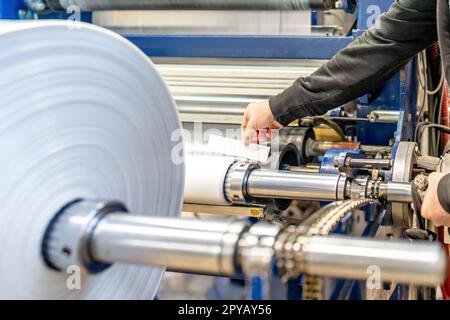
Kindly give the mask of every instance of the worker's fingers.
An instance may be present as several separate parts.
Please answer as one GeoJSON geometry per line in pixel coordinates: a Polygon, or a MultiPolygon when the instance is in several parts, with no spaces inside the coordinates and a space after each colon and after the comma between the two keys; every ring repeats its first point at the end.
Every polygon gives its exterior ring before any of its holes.
{"type": "Polygon", "coordinates": [[[273,129],[270,129],[270,128],[266,130],[266,134],[265,134],[267,141],[271,140],[272,138],[272,133],[273,129]]]}
{"type": "Polygon", "coordinates": [[[277,121],[273,121],[272,125],[272,129],[280,129],[284,126],[282,125],[277,121]]]}
{"type": "Polygon", "coordinates": [[[248,112],[247,114],[247,110],[246,113],[244,113],[241,124],[241,129],[245,130],[248,124],[250,118],[248,112]]]}
{"type": "Polygon", "coordinates": [[[423,218],[430,220],[433,224],[437,226],[450,225],[450,215],[445,211],[440,203],[438,196],[438,185],[440,181],[445,174],[439,173],[434,172],[429,175],[428,180],[428,187],[422,204],[421,213],[423,218]]]}
{"type": "Polygon", "coordinates": [[[245,145],[247,145],[251,143],[258,143],[258,130],[250,128],[248,128],[244,131],[243,140],[245,145]]]}
{"type": "Polygon", "coordinates": [[[254,119],[250,119],[247,125],[245,130],[243,131],[242,138],[243,142],[247,145],[255,141],[253,140],[257,139],[257,130],[255,125],[255,121],[254,119]]]}

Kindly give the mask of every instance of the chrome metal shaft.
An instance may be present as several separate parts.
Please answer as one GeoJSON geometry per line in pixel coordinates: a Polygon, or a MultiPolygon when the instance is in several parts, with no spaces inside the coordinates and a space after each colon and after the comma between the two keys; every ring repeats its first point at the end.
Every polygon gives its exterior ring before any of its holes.
{"type": "Polygon", "coordinates": [[[121,262],[153,265],[166,267],[170,270],[213,274],[220,275],[232,275],[236,273],[235,266],[235,248],[241,233],[247,226],[247,222],[234,220],[224,221],[213,221],[159,218],[112,213],[106,216],[100,221],[93,234],[90,251],[94,260],[108,263],[121,262]]]}
{"type": "Polygon", "coordinates": [[[42,250],[47,266],[64,272],[68,266],[75,265],[84,266],[89,272],[101,272],[116,262],[152,265],[166,267],[171,270],[229,276],[238,274],[242,270],[256,270],[267,265],[274,258],[289,263],[285,265],[297,274],[305,273],[343,278],[366,279],[372,275],[377,280],[432,285],[440,282],[445,276],[447,268],[447,261],[445,252],[439,244],[427,242],[384,241],[334,236],[327,237],[315,236],[306,236],[295,228],[289,228],[282,231],[278,226],[263,221],[251,226],[246,221],[234,220],[210,220],[163,218],[133,215],[127,214],[125,206],[118,202],[95,200],[83,200],[70,203],[53,218],[43,237],[42,250]]]}
{"type": "Polygon", "coordinates": [[[388,159],[375,159],[367,158],[365,159],[351,158],[349,162],[349,167],[354,168],[375,169],[389,169],[392,165],[392,160],[388,159]]]}
{"type": "Polygon", "coordinates": [[[383,184],[386,191],[386,195],[385,196],[387,201],[391,202],[404,203],[412,203],[413,199],[412,198],[411,183],[407,182],[395,182],[391,181],[383,184]]]}
{"type": "Polygon", "coordinates": [[[360,142],[356,142],[340,141],[336,142],[326,141],[316,141],[312,140],[308,146],[307,150],[307,154],[316,156],[319,155],[323,155],[330,149],[348,149],[355,150],[360,148],[361,144],[360,142]]]}
{"type": "Polygon", "coordinates": [[[399,111],[387,110],[373,110],[368,116],[368,118],[370,122],[374,122],[393,123],[397,123],[399,119],[400,113],[399,111]]]}
{"type": "Polygon", "coordinates": [[[104,10],[197,10],[287,10],[331,9],[333,1],[327,0],[220,0],[213,1],[209,0],[122,0],[118,1],[108,0],[59,0],[61,7],[66,8],[71,5],[77,5],[84,11],[104,10]]]}
{"type": "Polygon", "coordinates": [[[327,237],[310,237],[303,246],[304,262],[304,267],[302,271],[309,274],[345,278],[368,280],[372,285],[381,287],[382,284],[376,281],[393,281],[403,283],[419,284],[433,286],[440,283],[445,277],[447,265],[447,257],[438,243],[397,241],[360,239],[341,236],[331,236],[327,237]]]}
{"type": "MultiPolygon", "coordinates": [[[[179,219],[133,216],[120,213],[116,214],[112,213],[103,217],[92,234],[90,251],[93,259],[103,263],[119,262],[154,265],[168,268],[169,270],[229,276],[236,275],[245,262],[240,254],[240,241],[248,231],[247,223],[235,220],[223,221],[206,221],[195,219],[179,219]]],[[[447,262],[445,253],[439,245],[426,242],[386,241],[338,236],[320,237],[322,236],[304,237],[301,251],[291,252],[301,256],[296,265],[298,272],[316,275],[356,279],[367,279],[372,275],[375,280],[430,285],[438,284],[445,276],[447,262]]],[[[278,234],[272,232],[273,242],[278,234]]],[[[261,226],[265,225],[274,226],[263,222],[261,226]]]]}
{"type": "Polygon", "coordinates": [[[249,175],[246,186],[248,195],[257,198],[266,198],[308,200],[314,200],[333,201],[345,199],[348,185],[346,176],[336,174],[325,174],[307,173],[267,170],[253,170],[249,175]]]}

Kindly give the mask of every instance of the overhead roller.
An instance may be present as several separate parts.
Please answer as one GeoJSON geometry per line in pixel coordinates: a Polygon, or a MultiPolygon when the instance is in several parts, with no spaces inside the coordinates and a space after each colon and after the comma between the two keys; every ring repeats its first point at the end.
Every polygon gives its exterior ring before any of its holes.
{"type": "Polygon", "coordinates": [[[84,11],[109,10],[301,10],[320,9],[324,10],[332,8],[334,1],[330,0],[46,0],[50,8],[58,10],[66,9],[72,5],[78,6],[84,11]]]}

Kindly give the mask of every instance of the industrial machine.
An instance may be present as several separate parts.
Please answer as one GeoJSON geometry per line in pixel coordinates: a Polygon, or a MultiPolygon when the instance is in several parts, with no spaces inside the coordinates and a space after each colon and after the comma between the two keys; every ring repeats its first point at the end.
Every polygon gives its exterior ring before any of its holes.
{"type": "MultiPolygon", "coordinates": [[[[244,280],[247,297],[253,299],[431,299],[446,297],[448,285],[444,284],[448,271],[448,248],[438,242],[450,242],[448,230],[439,230],[420,217],[420,204],[427,187],[427,175],[432,171],[446,172],[450,162],[444,144],[448,130],[438,122],[444,119],[445,85],[436,83],[433,71],[440,72],[435,51],[419,55],[384,84],[356,100],[331,110],[326,115],[301,119],[278,132],[272,140],[270,164],[214,154],[203,154],[195,149],[215,134],[238,133],[243,112],[248,103],[266,99],[290,85],[297,77],[309,75],[376,22],[376,18],[393,2],[388,0],[342,1],[315,0],[265,1],[218,1],[6,0],[0,2],[0,19],[27,20],[24,28],[13,27],[15,39],[27,58],[31,53],[24,44],[36,41],[36,50],[57,65],[68,53],[57,44],[52,52],[45,51],[46,43],[38,38],[54,31],[55,42],[64,38],[75,41],[72,49],[98,69],[85,74],[70,68],[67,73],[101,88],[109,98],[98,100],[88,87],[75,93],[85,95],[86,116],[93,109],[101,123],[66,109],[53,122],[44,117],[42,123],[66,132],[56,124],[67,125],[67,135],[60,141],[40,126],[21,121],[23,131],[10,133],[18,145],[26,146],[23,132],[70,147],[87,138],[69,134],[85,126],[94,142],[92,149],[80,151],[68,166],[59,168],[57,160],[44,176],[53,177],[42,192],[37,184],[27,192],[37,203],[19,207],[24,217],[32,213],[42,217],[35,228],[29,225],[32,245],[27,249],[37,267],[25,281],[32,289],[31,297],[73,298],[153,298],[163,272],[161,268],[126,269],[128,264],[164,267],[173,271],[214,275],[244,280]],[[115,20],[132,13],[120,10],[157,10],[146,14],[160,21],[178,20],[185,10],[204,18],[204,9],[214,18],[199,25],[176,24],[165,28],[150,23],[143,27],[115,20]],[[65,33],[55,21],[34,29],[32,20],[75,18],[119,32],[128,42],[83,24],[65,33]],[[288,21],[275,26],[277,31],[251,30],[236,17],[270,17],[274,9],[288,21]],[[356,20],[349,30],[316,23],[331,9],[356,14],[356,20]],[[90,281],[76,295],[62,287],[65,274],[74,266],[78,266],[90,281]],[[180,126],[172,97],[183,127],[184,146],[180,149],[187,167],[171,163],[171,150],[177,143],[170,136],[180,126]],[[278,30],[290,30],[288,14],[302,14],[308,34],[282,34],[278,30]],[[58,187],[58,178],[64,170],[78,176],[78,168],[83,174],[68,191],[58,187]],[[213,214],[217,219],[175,218],[180,211],[213,214]],[[35,286],[41,281],[55,281],[47,292],[35,286]],[[123,138],[142,143],[128,145],[114,129],[123,129],[123,138]],[[113,158],[97,155],[102,148],[112,150],[113,158]],[[117,121],[114,114],[122,114],[128,127],[117,121]],[[156,132],[146,126],[161,129],[157,139],[149,138],[156,132]],[[152,70],[142,52],[156,64],[152,70]],[[116,51],[122,54],[106,60],[116,51]],[[129,93],[133,86],[142,91],[129,93]],[[122,175],[109,177],[114,170],[122,175]],[[99,51],[88,51],[89,44],[99,51]],[[136,164],[128,169],[124,162],[136,164]],[[113,65],[125,66],[116,70],[113,65]]],[[[10,71],[27,84],[33,94],[16,100],[21,91],[16,86],[0,88],[0,98],[31,113],[40,111],[40,89],[32,77],[10,71]]],[[[78,83],[50,71],[48,81],[63,98],[48,107],[79,104],[72,94],[78,83]]],[[[0,262],[0,286],[8,298],[22,297],[22,292],[13,290],[18,277],[9,277],[10,268],[0,262]]],[[[0,212],[0,223],[7,243],[15,244],[13,223],[7,218],[14,206],[5,205],[0,212]]],[[[13,52],[0,61],[0,75],[13,60],[13,52]]],[[[4,188],[28,183],[12,176],[4,188]]],[[[8,45],[9,25],[4,35],[0,34],[0,44],[8,45]]],[[[86,63],[71,55],[74,64],[83,70],[86,63]]],[[[73,159],[65,154],[56,147],[58,159],[73,159]]],[[[50,150],[52,143],[42,142],[38,150],[50,150]]],[[[43,64],[35,56],[28,67],[43,64]]],[[[17,206],[19,196],[6,199],[17,206]]],[[[16,257],[17,266],[25,257],[16,257]]],[[[46,163],[44,151],[39,161],[46,163]]],[[[298,22],[299,16],[293,15],[292,20],[298,22]]]]}

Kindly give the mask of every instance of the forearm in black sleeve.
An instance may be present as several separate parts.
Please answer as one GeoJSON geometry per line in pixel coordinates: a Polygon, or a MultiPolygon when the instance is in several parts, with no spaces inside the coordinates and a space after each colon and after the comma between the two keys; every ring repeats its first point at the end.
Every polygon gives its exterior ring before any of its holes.
{"type": "Polygon", "coordinates": [[[446,174],[439,182],[437,192],[438,198],[441,205],[444,210],[450,213],[450,174],[446,174]]]}
{"type": "Polygon", "coordinates": [[[440,45],[441,55],[444,66],[444,70],[447,83],[450,83],[450,9],[449,11],[450,2],[446,0],[438,0],[437,9],[438,36],[440,45]]]}
{"type": "Polygon", "coordinates": [[[413,56],[426,47],[437,41],[436,20],[436,0],[397,0],[388,11],[379,18],[376,27],[370,29],[341,51],[332,59],[311,75],[307,77],[297,79],[293,85],[280,94],[271,98],[269,102],[273,115],[281,124],[285,125],[298,118],[314,115],[320,115],[332,108],[346,103],[360,96],[377,87],[393,75],[413,56]]]}

